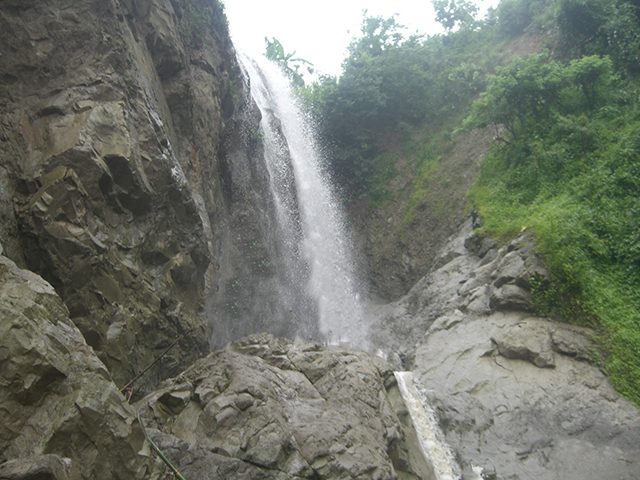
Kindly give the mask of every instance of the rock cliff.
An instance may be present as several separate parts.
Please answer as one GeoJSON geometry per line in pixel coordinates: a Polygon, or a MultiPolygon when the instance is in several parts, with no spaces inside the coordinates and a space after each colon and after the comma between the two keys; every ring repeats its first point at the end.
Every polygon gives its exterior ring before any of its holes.
{"type": "Polygon", "coordinates": [[[183,26],[185,13],[169,2],[67,1],[42,2],[4,2],[2,6],[2,104],[3,180],[4,196],[14,201],[4,209],[2,240],[8,255],[21,265],[35,271],[52,284],[67,306],[72,319],[109,369],[118,385],[124,383],[181,334],[180,346],[165,357],[162,368],[151,373],[140,385],[156,384],[159,376],[174,373],[208,351],[203,301],[212,280],[213,235],[206,206],[213,207],[217,151],[225,124],[232,115],[231,80],[239,75],[227,49],[187,48],[183,26]]]}

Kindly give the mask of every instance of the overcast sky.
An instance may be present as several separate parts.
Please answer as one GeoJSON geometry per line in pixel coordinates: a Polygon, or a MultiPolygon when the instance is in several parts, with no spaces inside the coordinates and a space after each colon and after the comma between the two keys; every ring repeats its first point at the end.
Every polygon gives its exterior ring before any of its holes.
{"type": "MultiPolygon", "coordinates": [[[[297,56],[312,62],[320,72],[335,75],[340,74],[340,66],[352,37],[359,34],[363,10],[368,9],[368,15],[388,17],[397,13],[399,23],[408,27],[409,34],[418,31],[431,35],[443,31],[435,20],[430,0],[323,0],[319,1],[299,0],[224,0],[234,45],[253,55],[264,53],[264,36],[277,38],[284,46],[286,53],[290,53],[295,50],[297,56]]],[[[487,7],[497,5],[498,0],[476,0],[482,11],[486,11],[487,7]]]]}

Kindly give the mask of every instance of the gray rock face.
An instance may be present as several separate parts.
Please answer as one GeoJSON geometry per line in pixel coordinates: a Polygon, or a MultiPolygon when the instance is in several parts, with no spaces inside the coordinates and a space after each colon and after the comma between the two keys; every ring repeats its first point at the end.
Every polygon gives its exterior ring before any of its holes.
{"type": "Polygon", "coordinates": [[[448,439],[464,462],[495,471],[500,479],[598,479],[602,478],[633,479],[640,475],[640,456],[636,450],[640,440],[640,412],[631,404],[618,396],[608,382],[606,376],[595,366],[583,360],[577,360],[555,342],[554,337],[572,335],[587,348],[594,348],[587,340],[590,332],[521,314],[497,312],[477,319],[463,321],[447,329],[434,324],[416,351],[414,369],[422,386],[428,390],[435,404],[448,439]]]}
{"type": "Polygon", "coordinates": [[[38,479],[65,480],[70,478],[71,460],[67,458],[48,454],[50,455],[39,455],[17,460],[10,460],[0,465],[0,479],[7,480],[26,480],[35,478],[38,479]]]}
{"type": "Polygon", "coordinates": [[[439,268],[419,282],[403,300],[381,308],[381,317],[372,330],[372,339],[382,348],[399,350],[410,358],[415,380],[434,404],[447,439],[455,451],[466,473],[465,478],[473,478],[472,467],[483,467],[487,478],[519,480],[564,479],[640,479],[640,411],[613,390],[605,375],[592,361],[595,346],[590,339],[593,331],[532,316],[530,281],[533,274],[544,280],[549,275],[533,251],[534,241],[526,232],[504,248],[474,235],[470,220],[439,257],[439,268]]]}
{"type": "Polygon", "coordinates": [[[0,167],[0,242],[6,255],[49,280],[64,301],[75,324],[109,369],[117,385],[123,385],[179,337],[179,343],[134,386],[142,394],[163,379],[172,376],[209,351],[209,342],[219,346],[249,333],[268,330],[281,335],[293,329],[295,322],[312,324],[307,330],[313,334],[313,314],[301,319],[287,318],[275,309],[270,279],[277,276],[277,249],[268,238],[274,235],[267,196],[268,180],[258,136],[259,114],[248,97],[228,34],[221,2],[197,2],[199,10],[183,0],[94,0],[41,2],[9,0],[0,4],[0,108],[3,114],[0,129],[3,163],[0,167]]]}
{"type": "Polygon", "coordinates": [[[37,478],[68,479],[159,478],[161,470],[151,457],[133,410],[113,383],[105,366],[86,344],[80,332],[68,317],[68,311],[50,284],[31,272],[20,269],[6,257],[0,255],[0,386],[0,479],[32,479],[37,478]]]}
{"type": "MultiPolygon", "coordinates": [[[[171,113],[175,90],[189,91],[202,69],[219,91],[192,89],[210,99],[206,101],[186,95],[180,109],[199,100],[200,114],[208,118],[207,157],[212,158],[223,127],[224,114],[219,103],[230,83],[218,57],[223,55],[213,46],[197,68],[190,63],[181,34],[179,18],[170,1],[130,2],[82,0],[71,7],[69,2],[56,0],[51,2],[4,2],[0,8],[0,41],[3,46],[0,89],[3,120],[0,129],[4,152],[1,182],[12,203],[1,212],[7,220],[1,232],[8,254],[48,280],[61,295],[74,322],[107,365],[117,383],[124,384],[180,334],[185,334],[179,345],[166,356],[160,365],[136,386],[143,389],[187,365],[208,350],[203,298],[211,282],[212,235],[198,183],[184,175],[190,158],[200,153],[188,146],[197,140],[192,127],[188,132],[172,121],[182,118],[171,113]]],[[[211,175],[213,161],[207,163],[207,174],[211,175]]]]}
{"type": "Polygon", "coordinates": [[[136,404],[148,429],[157,443],[177,464],[178,469],[188,478],[281,479],[289,478],[332,479],[340,478],[383,479],[397,478],[398,472],[408,475],[410,467],[401,461],[403,431],[388,399],[383,378],[392,384],[393,375],[385,362],[366,353],[343,348],[326,348],[310,343],[294,344],[267,336],[254,336],[232,345],[230,349],[213,353],[136,404]]]}

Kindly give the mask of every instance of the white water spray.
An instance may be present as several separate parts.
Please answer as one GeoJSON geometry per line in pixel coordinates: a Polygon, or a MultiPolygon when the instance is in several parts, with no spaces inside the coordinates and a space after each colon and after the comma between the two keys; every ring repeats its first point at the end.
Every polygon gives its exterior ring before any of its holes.
{"type": "Polygon", "coordinates": [[[434,480],[460,480],[460,470],[455,461],[452,451],[444,441],[444,436],[440,429],[433,410],[414,385],[412,372],[394,372],[398,386],[410,415],[422,451],[427,461],[432,467],[434,475],[434,480]]]}
{"type": "Polygon", "coordinates": [[[363,315],[354,273],[354,267],[343,217],[336,199],[321,166],[322,159],[309,117],[299,108],[290,87],[290,83],[276,66],[263,58],[253,59],[242,54],[240,59],[250,79],[251,93],[262,113],[261,127],[264,133],[265,155],[271,179],[272,190],[278,210],[278,217],[287,238],[285,242],[295,254],[301,254],[307,271],[294,271],[290,273],[308,284],[308,292],[317,302],[320,329],[330,343],[346,342],[359,345],[364,345],[363,315]],[[295,184],[295,192],[290,188],[295,184]]]}

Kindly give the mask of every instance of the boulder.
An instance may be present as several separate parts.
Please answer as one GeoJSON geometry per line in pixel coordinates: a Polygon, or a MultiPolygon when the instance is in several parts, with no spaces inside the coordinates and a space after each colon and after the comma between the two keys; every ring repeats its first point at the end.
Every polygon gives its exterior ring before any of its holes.
{"type": "Polygon", "coordinates": [[[50,284],[34,273],[19,268],[9,259],[0,255],[0,386],[0,478],[15,479],[51,478],[60,480],[130,478],[159,478],[161,470],[151,455],[135,413],[113,382],[105,366],[85,342],[81,333],[69,318],[67,309],[50,284]]]}
{"type": "Polygon", "coordinates": [[[385,378],[390,387],[394,377],[386,362],[360,351],[339,347],[326,347],[313,343],[294,343],[263,335],[236,342],[230,348],[212,353],[178,376],[163,383],[158,389],[136,404],[142,419],[155,442],[172,459],[185,478],[249,478],[282,479],[289,478],[330,479],[338,478],[391,479],[411,471],[409,464],[400,462],[404,432],[387,396],[385,378]]]}
{"type": "Polygon", "coordinates": [[[640,411],[618,395],[609,383],[606,375],[595,365],[585,360],[585,353],[596,348],[589,339],[592,332],[519,313],[496,312],[487,316],[467,318],[448,329],[433,329],[426,334],[416,351],[413,370],[419,384],[426,390],[437,411],[447,439],[465,467],[479,466],[496,473],[498,479],[595,479],[608,478],[625,479],[640,478],[640,456],[636,447],[640,441],[640,411]],[[567,347],[566,338],[584,355],[579,359],[576,351],[567,347]]]}

